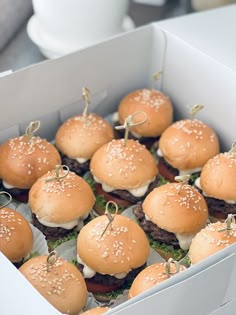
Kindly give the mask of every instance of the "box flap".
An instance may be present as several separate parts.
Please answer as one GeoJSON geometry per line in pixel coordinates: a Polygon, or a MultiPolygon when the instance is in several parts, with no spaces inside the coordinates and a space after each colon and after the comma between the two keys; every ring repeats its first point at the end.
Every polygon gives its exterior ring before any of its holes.
{"type": "Polygon", "coordinates": [[[211,313],[209,314],[212,315],[231,315],[236,314],[236,299],[234,299],[230,301],[219,308],[211,313]]]}
{"type": "Polygon", "coordinates": [[[137,302],[128,304],[124,307],[118,307],[108,313],[116,315],[120,314],[124,315],[133,314],[138,315],[159,313],[163,315],[178,314],[187,315],[191,314],[192,315],[207,314],[214,310],[217,306],[219,307],[223,301],[224,293],[227,287],[230,272],[226,270],[231,270],[232,266],[235,262],[235,254],[233,253],[210,267],[183,281],[154,294],[150,296],[146,296],[143,300],[138,300],[137,302]]]}
{"type": "MultiPolygon", "coordinates": [[[[157,25],[165,31],[174,34],[182,40],[187,42],[192,46],[200,50],[210,57],[223,64],[234,71],[236,71],[236,58],[235,60],[236,49],[235,32],[236,22],[235,18],[236,14],[236,5],[229,5],[227,6],[199,13],[195,13],[177,18],[162,21],[157,25]]],[[[221,77],[217,78],[221,81],[221,77]]]]}
{"type": "Polygon", "coordinates": [[[4,255],[0,251],[0,277],[1,281],[0,290],[1,302],[0,311],[1,315],[20,315],[18,314],[31,315],[33,314],[38,315],[46,314],[49,315],[60,315],[61,313],[59,312],[40,295],[14,266],[13,264],[8,261],[4,255]]]}

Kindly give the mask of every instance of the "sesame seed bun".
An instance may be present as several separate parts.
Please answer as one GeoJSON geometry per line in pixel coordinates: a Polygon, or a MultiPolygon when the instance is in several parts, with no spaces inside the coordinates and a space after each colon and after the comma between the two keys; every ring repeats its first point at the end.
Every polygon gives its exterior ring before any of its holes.
{"type": "Polygon", "coordinates": [[[83,115],[79,115],[71,118],[61,125],[56,134],[55,139],[57,148],[64,154],[69,157],[73,159],[78,158],[82,158],[91,159],[95,151],[104,144],[112,140],[114,136],[112,127],[101,117],[93,113],[89,113],[85,122],[83,115]]]}
{"type": "Polygon", "coordinates": [[[42,296],[58,310],[64,314],[68,314],[77,315],[79,311],[83,308],[86,302],[87,296],[86,284],[79,270],[75,266],[61,258],[58,258],[56,262],[48,267],[47,264],[47,256],[38,256],[29,260],[20,267],[20,271],[42,296]]]}
{"type": "Polygon", "coordinates": [[[228,231],[229,233],[227,235],[227,231],[218,231],[226,228],[226,223],[221,222],[217,222],[208,225],[198,233],[192,241],[189,251],[189,256],[192,264],[195,264],[203,260],[217,252],[236,242],[236,225],[231,223],[232,230],[228,231]]]}
{"type": "Polygon", "coordinates": [[[59,154],[56,148],[50,143],[46,140],[39,137],[32,137],[30,141],[28,137],[24,135],[20,137],[14,138],[7,141],[0,146],[0,177],[7,183],[15,187],[23,189],[29,189],[33,184],[36,180],[48,171],[54,169],[57,164],[61,164],[61,159],[59,154]]]}
{"type": "Polygon", "coordinates": [[[121,215],[116,215],[112,223],[112,228],[108,227],[104,235],[102,235],[109,221],[106,215],[102,215],[92,220],[82,228],[78,236],[77,243],[77,252],[82,261],[88,266],[100,274],[105,274],[112,275],[122,273],[127,273],[145,264],[149,255],[149,244],[146,235],[137,223],[126,217],[121,215]]]}
{"type": "Polygon", "coordinates": [[[189,185],[183,185],[181,189],[180,188],[181,184],[177,183],[169,183],[154,189],[145,199],[142,205],[144,213],[148,216],[148,218],[160,228],[172,233],[191,234],[195,234],[202,229],[206,225],[208,216],[208,209],[204,197],[193,187],[189,185]]]}
{"type": "Polygon", "coordinates": [[[120,139],[118,140],[113,140],[107,144],[98,149],[91,160],[91,164],[90,165],[92,174],[98,179],[100,183],[104,183],[116,189],[131,189],[141,187],[145,185],[155,178],[158,172],[157,166],[155,160],[149,151],[142,145],[139,142],[129,139],[124,147],[124,139],[120,139]]]}
{"type": "Polygon", "coordinates": [[[200,180],[200,184],[202,189],[207,196],[219,199],[226,200],[231,200],[236,201],[236,154],[227,152],[225,153],[221,153],[215,156],[206,163],[203,168],[201,173],[200,180]]]}
{"type": "Polygon", "coordinates": [[[0,209],[0,250],[10,261],[14,263],[19,262],[29,254],[33,246],[33,234],[30,225],[22,215],[14,210],[5,207],[5,208],[0,209]]]}
{"type": "MultiPolygon", "coordinates": [[[[140,136],[147,137],[156,137],[160,135],[172,122],[173,118],[173,108],[171,103],[168,97],[167,97],[159,91],[146,89],[137,90],[132,92],[123,98],[118,108],[119,122],[123,125],[126,118],[131,115],[135,112],[140,111],[145,112],[147,116],[147,120],[144,124],[131,128],[131,130],[140,136]]],[[[139,122],[143,120],[143,115],[140,114],[134,117],[134,122],[139,122]]]]}
{"type": "MultiPolygon", "coordinates": [[[[92,208],[95,201],[95,198],[92,190],[85,180],[71,171],[67,176],[59,180],[45,181],[56,176],[54,171],[50,171],[39,179],[35,183],[30,190],[29,195],[29,204],[34,214],[39,218],[52,223],[65,223],[78,218],[89,212],[92,208]]],[[[61,176],[67,172],[64,170],[59,172],[61,176]]]]}
{"type": "Polygon", "coordinates": [[[218,138],[214,131],[210,127],[206,125],[202,122],[198,120],[185,119],[176,122],[166,129],[161,136],[159,143],[159,147],[166,161],[173,167],[179,170],[186,170],[198,168],[201,168],[210,158],[219,153],[219,143],[218,138]]]}
{"type": "MultiPolygon", "coordinates": [[[[147,267],[138,274],[134,280],[131,286],[129,291],[128,296],[129,299],[134,297],[153,287],[166,280],[170,277],[165,273],[165,263],[157,263],[151,265],[147,267]]],[[[174,273],[175,271],[176,273],[176,268],[174,264],[170,264],[170,271],[174,273]]],[[[184,266],[180,266],[180,271],[182,271],[186,269],[184,266]]]]}
{"type": "Polygon", "coordinates": [[[109,310],[111,308],[107,307],[95,307],[97,308],[93,308],[86,311],[80,314],[81,315],[98,315],[103,314],[109,310]]]}

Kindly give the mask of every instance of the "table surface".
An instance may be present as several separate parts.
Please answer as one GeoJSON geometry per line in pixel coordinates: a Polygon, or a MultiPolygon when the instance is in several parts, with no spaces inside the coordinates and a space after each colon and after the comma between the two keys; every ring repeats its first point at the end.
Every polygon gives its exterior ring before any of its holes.
{"type": "MultiPolygon", "coordinates": [[[[25,67],[45,60],[45,58],[40,52],[38,48],[28,37],[26,29],[27,21],[26,22],[9,43],[6,47],[0,54],[0,72],[10,70],[15,71],[25,67]]],[[[133,20],[136,26],[137,27],[151,22],[160,20],[175,16],[179,16],[187,13],[191,11],[188,0],[168,0],[165,5],[160,7],[156,6],[146,5],[133,2],[130,3],[129,11],[129,15],[133,20]]]]}

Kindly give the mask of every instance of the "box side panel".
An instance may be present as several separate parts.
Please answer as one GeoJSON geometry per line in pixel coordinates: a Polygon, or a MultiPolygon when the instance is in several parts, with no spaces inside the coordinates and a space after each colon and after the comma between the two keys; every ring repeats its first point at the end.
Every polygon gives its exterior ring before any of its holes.
{"type": "MultiPolygon", "coordinates": [[[[45,62],[4,77],[0,81],[1,108],[4,114],[0,116],[0,123],[1,129],[5,129],[19,122],[28,121],[52,112],[64,106],[77,103],[81,98],[81,90],[83,86],[89,87],[92,94],[105,96],[103,103],[96,111],[105,113],[113,111],[122,96],[134,88],[145,86],[148,80],[153,30],[152,26],[147,26],[135,31],[97,45],[90,49],[86,49],[53,61],[45,62]]],[[[96,104],[92,104],[91,107],[96,107],[96,104]]],[[[83,110],[79,107],[78,111],[83,110]]]]}
{"type": "Polygon", "coordinates": [[[211,315],[231,315],[236,314],[236,299],[234,299],[232,300],[226,304],[222,306],[210,314],[211,315]]]}
{"type": "Polygon", "coordinates": [[[232,266],[235,262],[235,254],[232,254],[219,262],[191,277],[186,280],[157,293],[147,297],[142,300],[132,304],[125,308],[119,309],[115,309],[108,314],[119,315],[117,314],[128,315],[157,314],[168,315],[173,314],[190,315],[208,314],[221,305],[223,299],[229,276],[232,266]],[[211,295],[207,293],[211,291],[211,295]],[[217,285],[216,285],[216,279],[217,277],[217,285]],[[203,287],[203,282],[204,284],[204,290],[203,287]]]}
{"type": "Polygon", "coordinates": [[[236,71],[236,61],[235,57],[236,49],[235,33],[236,23],[236,5],[231,5],[212,10],[191,14],[176,18],[157,22],[160,28],[177,36],[181,39],[187,42],[192,46],[202,51],[206,54],[212,57],[221,63],[236,71]]]}
{"type": "Polygon", "coordinates": [[[215,129],[220,138],[223,150],[229,149],[236,136],[236,127],[233,117],[236,111],[235,98],[236,100],[236,73],[202,52],[196,49],[172,34],[166,32],[166,38],[167,46],[164,65],[164,70],[162,82],[162,90],[174,100],[176,117],[188,117],[188,110],[187,106],[192,106],[195,104],[203,104],[205,107],[196,117],[208,124],[215,129]]]}
{"type": "Polygon", "coordinates": [[[1,298],[0,313],[2,315],[16,315],[16,314],[33,315],[31,314],[40,315],[44,314],[51,315],[60,315],[61,313],[59,312],[40,295],[22,275],[5,257],[0,251],[0,279],[1,277],[0,294],[1,298]]]}

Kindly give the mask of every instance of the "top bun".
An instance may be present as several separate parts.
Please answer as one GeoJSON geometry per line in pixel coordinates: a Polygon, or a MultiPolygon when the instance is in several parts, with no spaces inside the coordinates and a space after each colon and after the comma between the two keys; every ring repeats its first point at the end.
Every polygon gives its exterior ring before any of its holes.
{"type": "Polygon", "coordinates": [[[120,139],[118,140],[113,140],[107,144],[98,149],[91,160],[91,164],[90,165],[92,174],[94,175],[99,182],[106,184],[116,189],[131,189],[144,186],[155,178],[158,172],[155,160],[149,151],[137,141],[128,139],[126,145],[124,145],[124,139],[120,139]]]}
{"type": "Polygon", "coordinates": [[[231,226],[232,230],[226,231],[219,231],[226,228],[226,223],[221,222],[217,222],[208,225],[198,233],[192,241],[189,251],[189,256],[192,264],[195,264],[203,260],[217,252],[223,249],[236,242],[236,225],[232,223],[231,226]]]}
{"type": "MultiPolygon", "coordinates": [[[[36,181],[30,190],[29,195],[29,204],[34,214],[39,218],[51,223],[66,223],[79,218],[91,210],[95,201],[95,198],[92,190],[85,180],[71,171],[67,176],[58,180],[56,179],[48,181],[47,180],[55,177],[55,172],[51,171],[46,174],[36,181]]],[[[65,170],[61,170],[60,175],[66,174],[65,170]]]]}
{"type": "Polygon", "coordinates": [[[89,113],[85,121],[82,114],[69,119],[61,125],[56,134],[55,140],[57,148],[64,154],[70,158],[74,159],[79,158],[91,159],[96,150],[104,144],[112,140],[114,137],[112,128],[105,119],[93,113],[89,113]]]}
{"type": "Polygon", "coordinates": [[[198,120],[194,119],[184,119],[176,122],[166,129],[161,136],[159,143],[159,147],[166,161],[173,167],[180,170],[186,170],[198,168],[201,168],[210,158],[219,153],[219,141],[217,136],[213,130],[202,122],[198,120]]]}
{"type": "MultiPolygon", "coordinates": [[[[151,265],[147,267],[138,274],[134,280],[130,288],[128,295],[129,299],[134,297],[153,287],[166,280],[170,277],[169,276],[165,271],[165,263],[157,263],[151,265]]],[[[174,264],[170,264],[170,272],[174,273],[176,272],[176,268],[174,264]]],[[[186,269],[184,266],[180,266],[180,271],[182,271],[186,269]]]]}
{"type": "Polygon", "coordinates": [[[21,266],[19,270],[27,279],[39,292],[42,296],[58,310],[62,313],[65,314],[77,315],[80,310],[84,307],[87,299],[87,291],[85,282],[81,273],[76,267],[62,258],[58,258],[54,263],[48,264],[47,261],[48,256],[38,256],[29,260],[21,266]]]}
{"type": "Polygon", "coordinates": [[[0,250],[10,261],[15,263],[19,262],[29,254],[33,246],[33,234],[30,225],[22,215],[14,210],[5,207],[0,209],[0,250]]]}
{"type": "Polygon", "coordinates": [[[84,263],[98,273],[112,275],[122,273],[127,273],[145,264],[149,255],[149,243],[144,232],[137,223],[127,217],[117,214],[112,222],[110,228],[109,226],[104,234],[104,231],[109,221],[106,215],[99,216],[91,221],[82,228],[78,236],[77,243],[77,251],[79,256],[84,263]]]}
{"type": "Polygon", "coordinates": [[[50,143],[46,140],[39,137],[32,136],[30,140],[28,136],[24,135],[16,138],[11,139],[7,141],[0,146],[0,177],[8,184],[16,188],[29,189],[37,179],[43,175],[48,171],[54,169],[57,164],[61,164],[61,159],[59,154],[56,148],[50,143]]]}
{"type": "MultiPolygon", "coordinates": [[[[123,98],[118,108],[119,121],[122,125],[126,118],[136,112],[139,111],[145,112],[147,116],[147,121],[143,124],[129,129],[137,134],[137,135],[145,137],[156,137],[160,135],[172,122],[173,118],[173,108],[169,98],[160,92],[156,90],[144,89],[140,89],[142,90],[137,90],[129,94],[123,98]]],[[[140,122],[144,116],[138,115],[133,118],[134,122],[140,122]]]]}
{"type": "Polygon", "coordinates": [[[225,152],[227,153],[221,153],[215,156],[206,163],[203,168],[201,173],[200,180],[200,184],[202,189],[207,196],[219,199],[236,201],[236,153],[225,152]]]}
{"type": "Polygon", "coordinates": [[[207,205],[203,196],[192,186],[184,184],[180,190],[180,183],[169,183],[156,188],[147,195],[142,205],[144,213],[148,216],[148,218],[160,228],[172,233],[191,234],[195,234],[203,228],[207,224],[208,212],[207,205]]]}
{"type": "Polygon", "coordinates": [[[99,315],[103,314],[109,310],[111,308],[107,307],[96,307],[91,309],[90,309],[80,314],[81,315],[99,315]]]}

